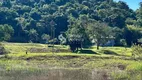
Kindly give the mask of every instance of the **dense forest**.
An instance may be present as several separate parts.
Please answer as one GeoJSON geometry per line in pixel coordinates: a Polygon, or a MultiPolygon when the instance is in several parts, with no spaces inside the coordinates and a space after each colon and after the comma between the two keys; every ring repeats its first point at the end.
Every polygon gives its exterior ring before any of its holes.
{"type": "Polygon", "coordinates": [[[115,41],[115,45],[118,46],[126,46],[124,45],[131,46],[133,42],[134,43],[142,40],[142,3],[140,3],[140,8],[135,11],[129,8],[129,7],[126,3],[122,1],[116,2],[112,0],[0,0],[0,41],[19,42],[28,42],[43,43],[47,43],[50,41],[56,40],[57,43],[59,41],[57,37],[61,34],[64,34],[64,38],[65,36],[69,41],[78,40],[88,44],[89,43],[93,40],[97,42],[97,45],[103,44],[104,42],[110,40],[108,39],[112,39],[115,41]]]}

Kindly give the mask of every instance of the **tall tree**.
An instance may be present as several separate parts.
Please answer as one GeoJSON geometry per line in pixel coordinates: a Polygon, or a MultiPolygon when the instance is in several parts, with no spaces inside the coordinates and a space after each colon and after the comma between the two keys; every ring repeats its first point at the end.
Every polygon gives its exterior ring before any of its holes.
{"type": "Polygon", "coordinates": [[[4,25],[0,25],[0,41],[8,41],[11,37],[14,32],[14,28],[13,30],[12,26],[5,24],[4,25]]]}
{"type": "Polygon", "coordinates": [[[3,0],[2,6],[5,7],[11,8],[10,7],[12,6],[11,1],[12,0],[3,0]]]}
{"type": "Polygon", "coordinates": [[[128,46],[131,46],[132,44],[137,43],[138,39],[142,38],[142,28],[132,25],[127,25],[127,26],[124,31],[124,35],[128,46]]]}
{"type": "Polygon", "coordinates": [[[136,11],[137,22],[136,23],[137,26],[141,26],[142,28],[142,1],[140,4],[140,8],[137,10],[136,11]]]}
{"type": "Polygon", "coordinates": [[[69,29],[67,31],[67,36],[70,47],[73,52],[77,50],[79,49],[77,48],[82,48],[83,42],[86,40],[87,36],[86,35],[88,34],[86,34],[84,26],[82,26],[80,20],[78,19],[76,19],[72,17],[70,17],[69,23],[69,27],[68,25],[69,29]]]}
{"type": "Polygon", "coordinates": [[[29,34],[28,35],[30,39],[29,40],[33,42],[38,42],[38,37],[39,39],[37,31],[34,29],[30,29],[29,34]]]}
{"type": "Polygon", "coordinates": [[[106,43],[109,39],[113,38],[113,35],[112,30],[106,23],[102,23],[97,21],[92,21],[94,22],[90,22],[88,25],[87,30],[88,28],[88,32],[89,34],[91,39],[94,40],[95,40],[97,47],[98,50],[101,43],[102,44],[106,43]]]}

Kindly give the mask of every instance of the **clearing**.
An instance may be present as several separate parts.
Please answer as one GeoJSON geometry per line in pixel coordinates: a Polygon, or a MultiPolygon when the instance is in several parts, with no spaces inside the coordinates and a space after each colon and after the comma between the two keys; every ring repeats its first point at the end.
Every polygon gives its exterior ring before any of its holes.
{"type": "Polygon", "coordinates": [[[55,50],[55,54],[50,53],[53,49],[44,44],[26,43],[3,43],[4,46],[9,53],[4,55],[0,55],[0,80],[142,80],[142,59],[134,59],[131,55],[131,50],[130,48],[116,47],[104,47],[97,51],[95,46],[88,49],[84,49],[83,51],[79,51],[76,53],[71,53],[67,46],[56,45],[55,50]]]}

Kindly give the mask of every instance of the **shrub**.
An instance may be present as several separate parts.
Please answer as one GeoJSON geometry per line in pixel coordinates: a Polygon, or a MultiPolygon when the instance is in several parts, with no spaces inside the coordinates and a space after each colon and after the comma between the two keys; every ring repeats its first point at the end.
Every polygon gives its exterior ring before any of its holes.
{"type": "Polygon", "coordinates": [[[127,43],[125,39],[121,39],[120,42],[122,46],[126,47],[127,45],[127,43]]]}
{"type": "Polygon", "coordinates": [[[112,72],[112,75],[111,73],[113,80],[130,80],[130,75],[125,72],[117,73],[119,72],[112,72]]]}
{"type": "Polygon", "coordinates": [[[8,53],[7,52],[3,45],[0,43],[0,55],[4,54],[8,53]]]}
{"type": "Polygon", "coordinates": [[[133,45],[132,48],[132,57],[136,57],[134,58],[138,57],[140,57],[138,58],[142,57],[142,45],[133,45]]]}

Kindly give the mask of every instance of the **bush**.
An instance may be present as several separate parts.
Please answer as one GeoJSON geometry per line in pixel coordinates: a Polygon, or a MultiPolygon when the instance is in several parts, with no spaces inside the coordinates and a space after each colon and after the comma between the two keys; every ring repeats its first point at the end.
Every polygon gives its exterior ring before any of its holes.
{"type": "Polygon", "coordinates": [[[138,57],[140,57],[138,58],[142,57],[142,45],[133,45],[132,48],[132,57],[136,57],[134,58],[138,57]]]}
{"type": "Polygon", "coordinates": [[[127,45],[127,43],[125,39],[121,39],[120,42],[122,46],[126,47],[127,45]]]}
{"type": "Polygon", "coordinates": [[[0,42],[0,55],[8,53],[2,44],[0,42]]]}

